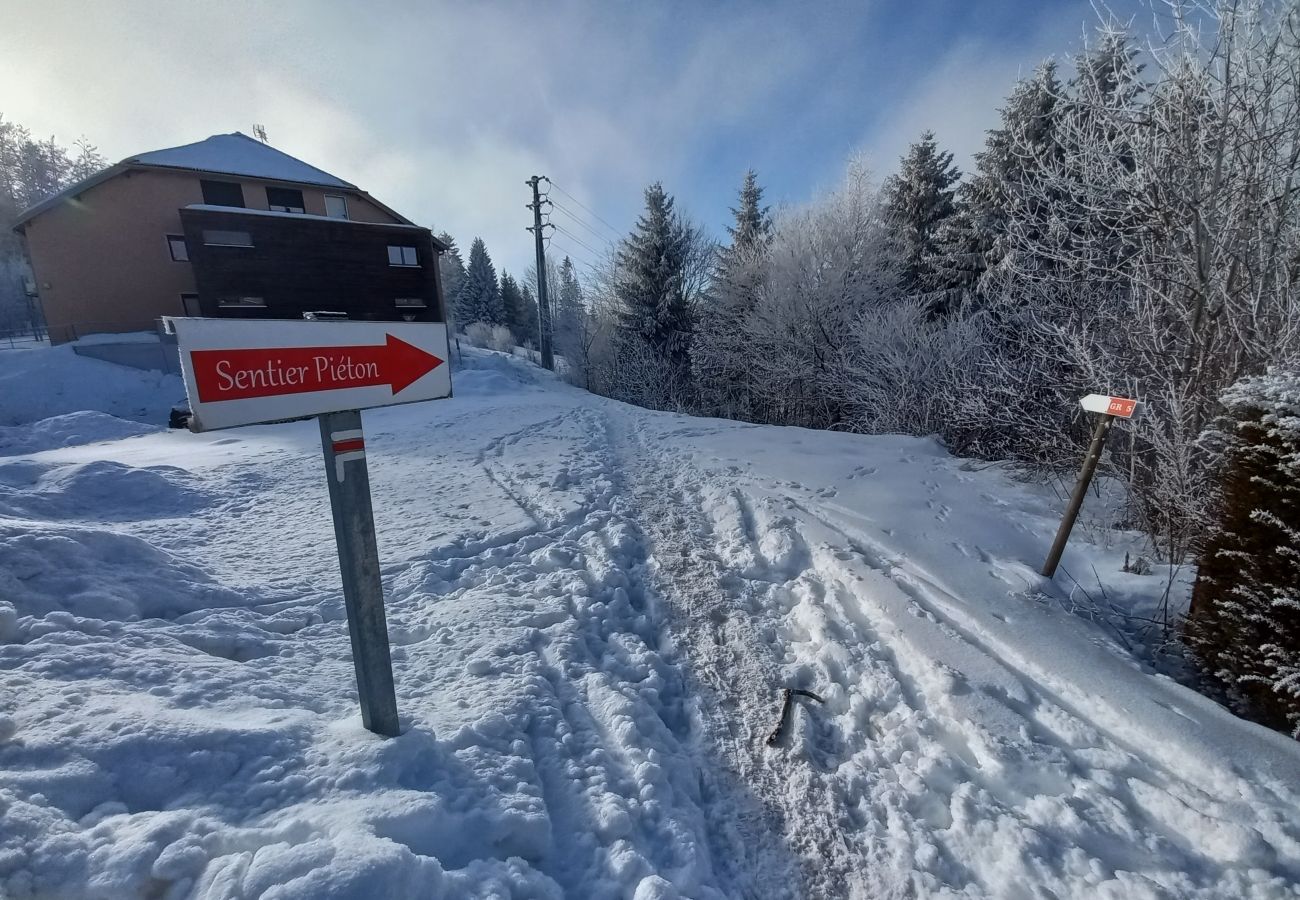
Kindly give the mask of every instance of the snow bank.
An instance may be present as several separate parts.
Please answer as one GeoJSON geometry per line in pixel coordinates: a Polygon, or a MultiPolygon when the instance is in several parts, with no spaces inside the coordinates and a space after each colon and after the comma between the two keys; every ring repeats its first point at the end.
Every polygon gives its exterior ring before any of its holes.
{"type": "MultiPolygon", "coordinates": [[[[59,347],[0,351],[0,426],[26,425],[54,417],[86,411],[98,411],[118,418],[165,426],[171,405],[185,398],[183,383],[178,376],[133,369],[79,356],[67,345],[59,347]]],[[[14,440],[11,432],[6,439],[14,440]]]]}
{"type": "Polygon", "coordinates": [[[101,412],[86,410],[59,415],[21,425],[0,426],[0,456],[24,455],[52,449],[76,446],[102,441],[112,441],[158,431],[159,427],[121,418],[101,412]]]}

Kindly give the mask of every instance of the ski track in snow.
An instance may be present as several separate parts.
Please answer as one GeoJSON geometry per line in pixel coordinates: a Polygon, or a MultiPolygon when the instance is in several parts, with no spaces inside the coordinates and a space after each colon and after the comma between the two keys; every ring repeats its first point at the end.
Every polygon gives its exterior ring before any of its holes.
{"type": "MultiPolygon", "coordinates": [[[[312,422],[192,436],[76,413],[5,431],[0,484],[0,897],[325,897],[1224,897],[1300,897],[1300,753],[1294,743],[1245,723],[1122,656],[1097,628],[1025,596],[1042,584],[1025,561],[1047,544],[1057,511],[1048,496],[994,473],[972,473],[924,440],[822,434],[652,413],[593,397],[495,354],[471,353],[456,377],[457,400],[367,413],[365,425],[403,736],[383,741],[360,728],[316,426],[312,422]],[[782,741],[767,748],[785,686],[815,691],[826,701],[797,700],[782,741]]],[[[1114,557],[1074,547],[1066,564],[1116,570],[1114,557]]],[[[107,410],[145,408],[158,385],[148,380],[107,410]]],[[[1135,577],[1114,590],[1152,590],[1135,577]]]]}

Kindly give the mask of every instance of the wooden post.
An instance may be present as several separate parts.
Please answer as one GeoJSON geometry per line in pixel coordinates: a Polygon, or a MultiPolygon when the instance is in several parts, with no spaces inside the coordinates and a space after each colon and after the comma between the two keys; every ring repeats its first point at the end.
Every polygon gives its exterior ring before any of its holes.
{"type": "Polygon", "coordinates": [[[1058,566],[1062,555],[1093,477],[1109,430],[1116,416],[1108,414],[1102,414],[1095,427],[1084,462],[1064,516],[1041,573],[1045,577],[1053,577],[1058,566]]]}
{"type": "Polygon", "coordinates": [[[360,410],[350,410],[319,415],[322,443],[363,724],[369,731],[392,738],[400,734],[367,468],[360,410]]]}

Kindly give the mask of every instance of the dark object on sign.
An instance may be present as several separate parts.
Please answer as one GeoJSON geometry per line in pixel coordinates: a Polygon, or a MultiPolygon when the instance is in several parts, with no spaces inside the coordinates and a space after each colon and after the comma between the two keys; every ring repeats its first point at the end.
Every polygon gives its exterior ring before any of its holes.
{"type": "Polygon", "coordinates": [[[182,403],[172,407],[169,414],[169,418],[168,427],[172,429],[188,429],[191,412],[187,404],[182,403]]]}
{"type": "Polygon", "coordinates": [[[780,739],[788,722],[794,696],[800,696],[810,698],[822,704],[826,703],[820,695],[808,690],[786,688],[783,693],[783,701],[782,708],[777,725],[766,741],[767,746],[775,746],[780,739]]]}

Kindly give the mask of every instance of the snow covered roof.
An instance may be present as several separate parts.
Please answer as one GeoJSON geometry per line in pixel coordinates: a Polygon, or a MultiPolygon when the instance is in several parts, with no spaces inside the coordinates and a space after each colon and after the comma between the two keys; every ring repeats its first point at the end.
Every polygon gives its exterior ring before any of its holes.
{"type": "Polygon", "coordinates": [[[261,142],[239,132],[219,134],[198,142],[144,153],[129,157],[75,184],[27,209],[14,221],[13,228],[21,231],[25,223],[70,198],[74,198],[87,190],[128,170],[139,168],[171,169],[252,177],[275,181],[311,184],[352,190],[362,194],[399,219],[406,219],[354,185],[261,142]]]}
{"type": "Polygon", "coordinates": [[[184,169],[321,185],[357,189],[354,185],[246,135],[237,132],[214,135],[199,142],[143,153],[125,160],[122,164],[184,169]]]}

